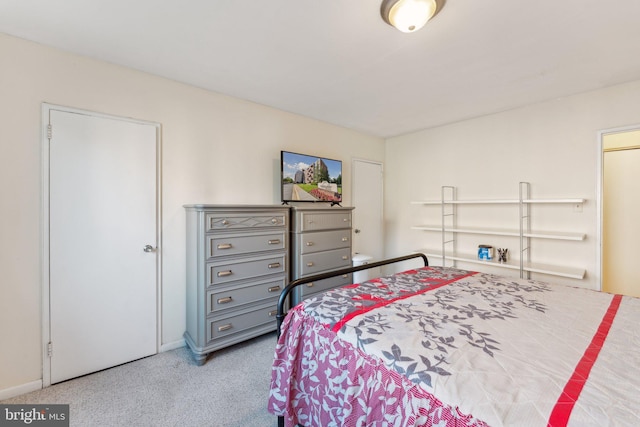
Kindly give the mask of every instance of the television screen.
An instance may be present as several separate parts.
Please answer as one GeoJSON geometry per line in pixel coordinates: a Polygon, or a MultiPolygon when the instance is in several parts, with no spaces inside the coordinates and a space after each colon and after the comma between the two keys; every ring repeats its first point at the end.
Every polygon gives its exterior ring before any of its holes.
{"type": "Polygon", "coordinates": [[[281,160],[282,202],[292,201],[301,202],[331,202],[335,204],[342,202],[342,161],[313,156],[285,151],[281,151],[281,160]]]}

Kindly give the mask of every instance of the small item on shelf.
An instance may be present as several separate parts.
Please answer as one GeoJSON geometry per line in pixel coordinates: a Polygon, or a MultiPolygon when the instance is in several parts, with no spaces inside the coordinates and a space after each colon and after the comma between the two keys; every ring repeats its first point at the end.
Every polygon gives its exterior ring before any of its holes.
{"type": "Polygon", "coordinates": [[[478,259],[483,260],[491,260],[494,258],[493,247],[489,245],[479,245],[478,250],[478,259]]]}
{"type": "Polygon", "coordinates": [[[497,248],[498,256],[498,260],[500,263],[504,263],[507,262],[507,257],[508,249],[506,248],[497,248]]]}

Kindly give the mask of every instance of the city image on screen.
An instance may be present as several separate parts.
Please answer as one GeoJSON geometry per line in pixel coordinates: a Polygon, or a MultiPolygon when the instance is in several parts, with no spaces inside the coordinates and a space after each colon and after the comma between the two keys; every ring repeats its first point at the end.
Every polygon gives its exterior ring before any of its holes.
{"type": "Polygon", "coordinates": [[[281,151],[282,202],[292,201],[301,202],[330,202],[336,204],[342,202],[342,161],[334,160],[321,157],[285,151],[281,151]]]}

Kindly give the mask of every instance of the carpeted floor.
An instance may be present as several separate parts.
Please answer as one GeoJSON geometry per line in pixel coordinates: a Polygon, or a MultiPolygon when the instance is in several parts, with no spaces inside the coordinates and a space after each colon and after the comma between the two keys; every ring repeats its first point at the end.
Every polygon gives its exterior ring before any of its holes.
{"type": "Polygon", "coordinates": [[[266,409],[276,337],[274,332],[213,353],[204,366],[196,366],[187,347],[162,353],[6,400],[2,404],[22,403],[37,404],[70,404],[70,425],[79,427],[100,426],[125,426],[270,427],[277,426],[276,417],[268,413],[266,409]]]}

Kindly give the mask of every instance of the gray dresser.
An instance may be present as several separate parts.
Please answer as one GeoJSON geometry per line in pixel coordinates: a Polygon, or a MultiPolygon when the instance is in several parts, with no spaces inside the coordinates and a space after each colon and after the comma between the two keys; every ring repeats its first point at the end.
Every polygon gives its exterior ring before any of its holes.
{"type": "MultiPolygon", "coordinates": [[[[292,280],[310,275],[351,266],[352,248],[352,207],[335,207],[325,208],[296,206],[291,208],[291,236],[292,280]]],[[[291,298],[291,306],[294,306],[304,299],[318,292],[339,286],[350,284],[352,280],[349,274],[299,286],[293,292],[291,298]]]]}
{"type": "Polygon", "coordinates": [[[275,319],[277,300],[288,279],[288,242],[289,208],[276,206],[185,205],[187,228],[186,232],[187,258],[186,273],[187,287],[187,321],[185,339],[198,364],[203,364],[210,352],[277,329],[275,319]]]}

